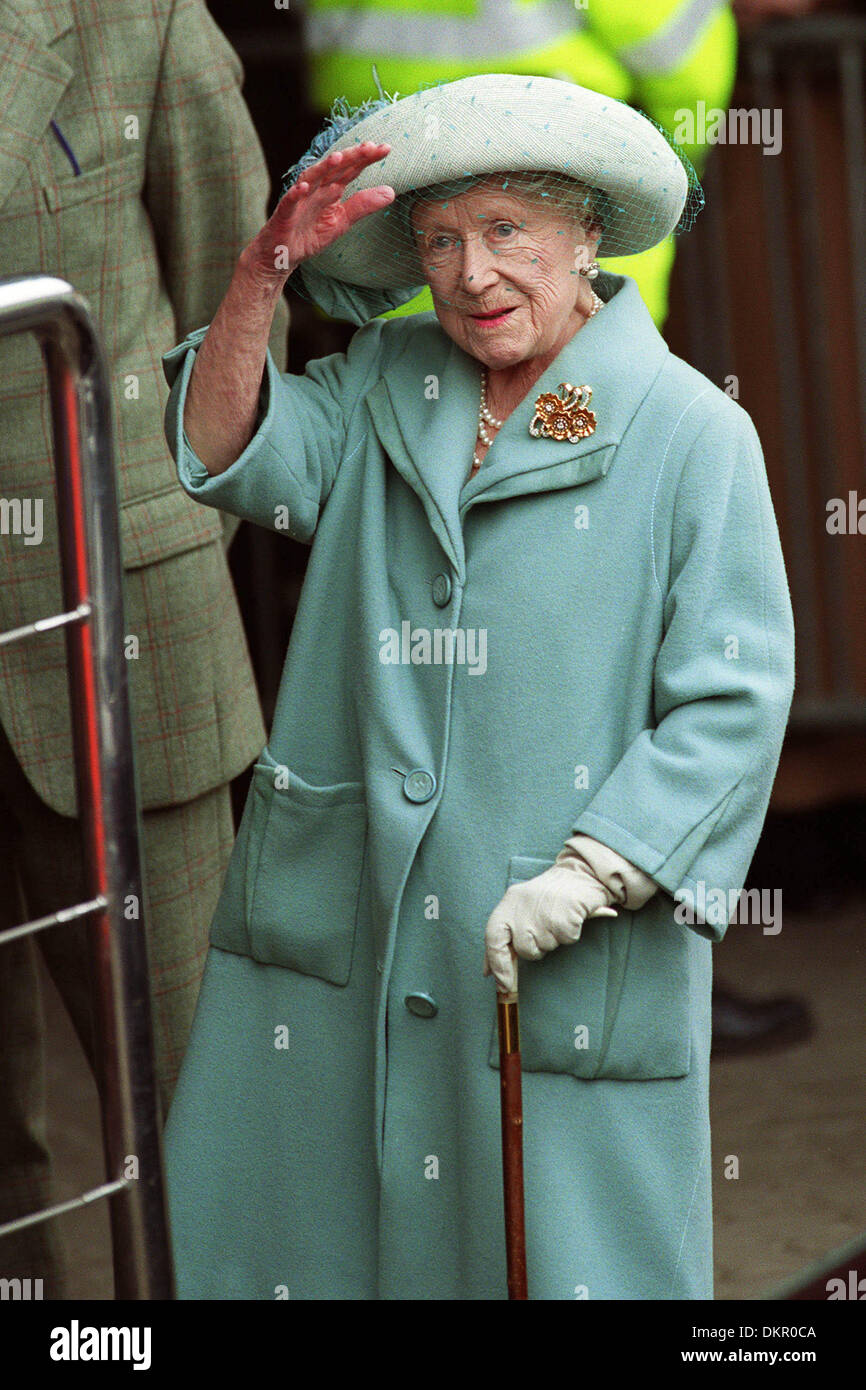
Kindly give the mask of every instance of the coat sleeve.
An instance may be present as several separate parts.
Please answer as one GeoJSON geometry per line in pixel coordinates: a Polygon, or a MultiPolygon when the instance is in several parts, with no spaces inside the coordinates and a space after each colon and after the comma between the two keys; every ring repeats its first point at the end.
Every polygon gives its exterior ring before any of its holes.
{"type": "Polygon", "coordinates": [[[280,373],[268,350],[260,395],[256,431],[241,455],[223,472],[212,476],[192,449],[183,427],[184,403],[197,349],[208,328],[199,328],[162,358],[164,372],[171,388],[165,415],[166,433],[182,486],[193,499],[307,543],[313,539],[321,508],[329,494],[341,464],[361,447],[366,431],[357,409],[365,388],[379,363],[379,341],[386,321],[376,319],[357,331],[345,352],[310,361],[303,375],[280,373]]]}
{"type": "Polygon", "coordinates": [[[655,725],[641,732],[580,814],[573,827],[618,851],[688,908],[680,918],[710,940],[722,939],[757,845],[779,759],[794,686],[794,635],[792,611],[778,532],[758,436],[748,414],[732,402],[709,420],[688,452],[678,481],[668,537],[657,537],[653,556],[663,576],[663,634],[654,666],[653,689],[655,725]]]}

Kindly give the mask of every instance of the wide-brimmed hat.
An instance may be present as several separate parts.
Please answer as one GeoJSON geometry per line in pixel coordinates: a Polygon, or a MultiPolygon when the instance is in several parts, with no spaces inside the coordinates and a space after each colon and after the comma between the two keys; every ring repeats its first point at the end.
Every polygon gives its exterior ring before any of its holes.
{"type": "Polygon", "coordinates": [[[502,172],[548,174],[594,192],[593,210],[602,210],[602,236],[596,252],[602,257],[635,254],[656,244],[673,231],[689,227],[704,201],[693,167],[662,128],[630,105],[566,81],[536,76],[490,73],[429,86],[403,98],[382,96],[352,110],[338,99],[323,131],[284,178],[284,190],[325,153],[368,141],[391,144],[389,155],[371,165],[346,187],[344,199],[361,189],[388,183],[398,196],[396,202],[359,220],[349,231],[303,264],[312,279],[328,278],[353,286],[403,293],[426,282],[405,215],[401,215],[400,198],[415,190],[502,172]]]}

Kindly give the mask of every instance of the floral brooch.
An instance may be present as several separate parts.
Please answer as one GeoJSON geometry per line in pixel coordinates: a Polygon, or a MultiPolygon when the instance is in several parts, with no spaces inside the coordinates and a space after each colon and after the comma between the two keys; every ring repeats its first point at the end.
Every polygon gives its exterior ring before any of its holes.
{"type": "Polygon", "coordinates": [[[529,427],[530,434],[534,437],[546,437],[561,441],[567,440],[572,443],[590,435],[595,431],[597,420],[595,413],[587,408],[592,395],[592,388],[585,384],[575,389],[570,383],[560,383],[558,393],[548,392],[542,393],[535,402],[535,413],[529,427]]]}

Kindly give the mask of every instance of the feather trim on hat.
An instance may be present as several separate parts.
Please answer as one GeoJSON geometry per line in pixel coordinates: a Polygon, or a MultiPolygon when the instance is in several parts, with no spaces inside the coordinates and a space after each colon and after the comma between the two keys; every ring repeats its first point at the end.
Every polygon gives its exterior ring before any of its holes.
{"type": "Polygon", "coordinates": [[[390,96],[383,91],[374,67],[374,77],[381,96],[374,98],[369,98],[353,109],[344,96],[336,98],[326,119],[324,127],[317,133],[307,151],[284,175],[281,191],[283,195],[296,183],[303,172],[324,157],[335,141],[365,117],[397,101],[400,93],[390,96]]]}

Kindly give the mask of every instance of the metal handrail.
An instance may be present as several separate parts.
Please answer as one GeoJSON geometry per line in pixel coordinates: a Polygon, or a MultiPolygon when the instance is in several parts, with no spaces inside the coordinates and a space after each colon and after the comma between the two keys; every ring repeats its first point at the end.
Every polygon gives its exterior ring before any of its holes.
{"type": "Polygon", "coordinates": [[[0,641],[37,640],[41,632],[63,625],[65,632],[77,795],[84,852],[85,902],[3,932],[0,942],[87,916],[98,1064],[98,1081],[107,1182],[80,1197],[1,1225],[0,1236],[58,1215],[62,1211],[108,1195],[117,1299],[173,1299],[174,1280],[166,1205],[153,1049],[147,946],[144,927],[139,819],[124,637],[122,573],[107,371],[97,331],[85,300],[64,280],[47,276],[18,276],[0,280],[0,337],[31,331],[40,345],[48,376],[52,420],[64,613],[3,634],[0,641]],[[127,917],[125,904],[138,905],[127,917]]]}

